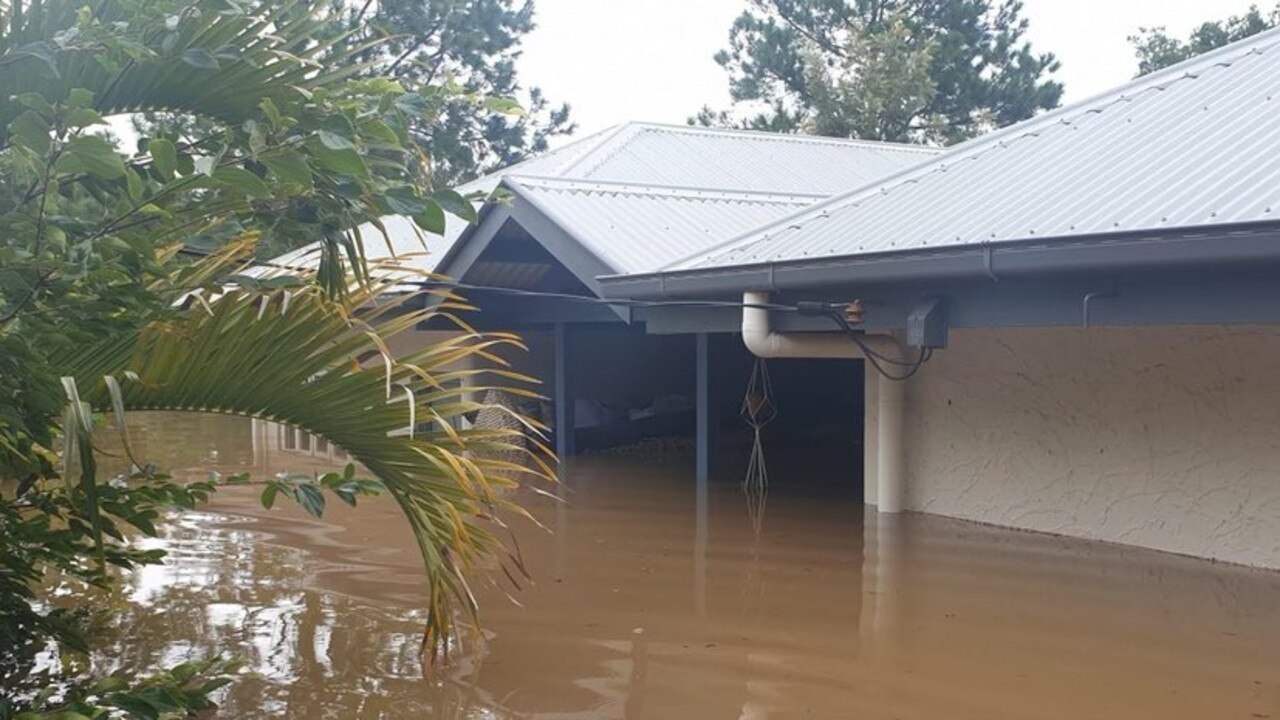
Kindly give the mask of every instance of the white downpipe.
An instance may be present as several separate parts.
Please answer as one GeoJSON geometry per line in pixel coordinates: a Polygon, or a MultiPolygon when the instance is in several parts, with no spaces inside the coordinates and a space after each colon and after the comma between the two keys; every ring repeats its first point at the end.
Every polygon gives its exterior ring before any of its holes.
{"type": "MultiPolygon", "coordinates": [[[[861,349],[842,334],[813,332],[779,333],[771,329],[768,310],[758,306],[770,303],[768,292],[746,292],[744,296],[742,331],[744,343],[750,352],[762,358],[860,359],[864,357],[861,349]]],[[[902,512],[904,495],[905,451],[903,438],[905,383],[878,377],[878,415],[876,489],[878,511],[886,513],[902,512]]],[[[896,360],[906,359],[900,342],[891,335],[869,335],[863,336],[864,342],[875,351],[896,360]]]]}

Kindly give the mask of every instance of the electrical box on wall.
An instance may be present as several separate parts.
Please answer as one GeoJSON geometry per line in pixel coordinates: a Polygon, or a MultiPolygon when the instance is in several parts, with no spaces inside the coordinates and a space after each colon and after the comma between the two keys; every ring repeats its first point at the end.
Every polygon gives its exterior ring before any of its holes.
{"type": "Polygon", "coordinates": [[[948,325],[943,301],[939,298],[930,298],[914,305],[908,314],[906,326],[906,342],[909,347],[939,349],[946,347],[948,338],[948,325]]]}

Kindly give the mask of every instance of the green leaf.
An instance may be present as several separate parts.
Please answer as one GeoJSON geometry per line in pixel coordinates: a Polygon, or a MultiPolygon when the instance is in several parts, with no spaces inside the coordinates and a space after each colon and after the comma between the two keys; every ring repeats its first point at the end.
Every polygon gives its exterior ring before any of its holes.
{"type": "Polygon", "coordinates": [[[280,488],[274,483],[269,483],[264,489],[261,495],[261,503],[264,508],[269,510],[273,507],[280,488]]]}
{"type": "Polygon", "coordinates": [[[427,102],[419,93],[404,93],[396,99],[395,104],[396,108],[408,115],[414,117],[419,117],[427,114],[429,108],[427,102]]]}
{"type": "Polygon", "coordinates": [[[9,135],[13,143],[26,148],[38,154],[43,155],[47,154],[51,147],[51,141],[49,123],[38,113],[32,110],[27,110],[22,113],[9,124],[9,135]]]}
{"type": "Polygon", "coordinates": [[[380,120],[375,119],[364,123],[361,127],[361,133],[362,137],[371,142],[381,144],[392,147],[399,147],[401,144],[401,139],[393,129],[385,123],[380,120]]]}
{"type": "Polygon", "coordinates": [[[218,70],[220,67],[217,58],[208,51],[201,48],[189,48],[181,53],[181,60],[187,64],[197,68],[212,70],[218,70]]]}
{"type": "Polygon", "coordinates": [[[172,668],[168,672],[171,677],[180,684],[185,683],[197,674],[198,669],[196,665],[188,662],[189,663],[182,663],[172,668]]]}
{"type": "Polygon", "coordinates": [[[270,189],[258,176],[251,172],[242,168],[234,166],[223,166],[214,170],[212,177],[216,180],[256,198],[266,197],[270,195],[270,189]]]}
{"type": "Polygon", "coordinates": [[[471,202],[455,191],[446,189],[434,192],[433,197],[445,211],[469,222],[473,223],[478,220],[476,210],[471,202]]]}
{"type": "Polygon", "coordinates": [[[319,142],[308,142],[307,150],[313,154],[318,164],[324,169],[337,174],[359,177],[368,177],[369,173],[362,157],[354,149],[342,150],[333,150],[319,142]]]}
{"type": "Polygon", "coordinates": [[[128,167],[125,172],[127,194],[132,202],[137,203],[142,199],[143,187],[141,178],[137,172],[128,167]]]}
{"type": "Polygon", "coordinates": [[[94,104],[94,92],[84,88],[74,88],[68,92],[67,104],[69,107],[82,108],[91,108],[94,104]]]}
{"type": "Polygon", "coordinates": [[[282,117],[280,112],[274,102],[269,97],[261,99],[259,106],[270,122],[274,129],[280,129],[282,122],[282,117]]]}
{"type": "Polygon", "coordinates": [[[28,92],[17,95],[14,99],[22,106],[37,112],[47,119],[52,118],[55,113],[54,107],[40,93],[28,92]]]}
{"type": "Polygon", "coordinates": [[[66,233],[60,228],[51,224],[46,224],[44,228],[44,238],[46,243],[55,250],[60,252],[65,249],[66,241],[66,233]]]}
{"type": "Polygon", "coordinates": [[[82,171],[103,179],[117,179],[125,173],[125,164],[111,143],[103,137],[89,135],[73,138],[67,146],[66,153],[59,159],[58,168],[62,172],[64,161],[75,168],[69,172],[82,171]]]}
{"type": "Polygon", "coordinates": [[[335,132],[327,130],[320,130],[318,134],[321,142],[329,149],[337,151],[354,149],[355,145],[352,141],[335,132]]]}
{"type": "Polygon", "coordinates": [[[259,160],[267,166],[280,182],[298,185],[309,190],[313,185],[312,170],[301,153],[291,150],[286,150],[262,156],[259,160]]]}
{"type": "Polygon", "coordinates": [[[313,516],[318,518],[322,516],[325,505],[325,499],[321,490],[313,484],[303,484],[298,487],[299,495],[299,502],[307,512],[313,516]]]}
{"type": "Polygon", "coordinates": [[[165,181],[173,180],[178,171],[178,159],[175,145],[170,140],[159,138],[152,138],[148,144],[148,149],[153,160],[155,167],[165,181]]]}
{"type": "Polygon", "coordinates": [[[417,197],[412,187],[404,186],[389,189],[384,193],[383,198],[387,206],[392,212],[400,215],[413,216],[427,211],[427,205],[423,198],[417,197]]]}
{"type": "Polygon", "coordinates": [[[135,717],[140,717],[144,720],[156,720],[161,714],[151,703],[127,693],[118,693],[106,698],[106,705],[117,707],[135,717]]]}
{"type": "Polygon", "coordinates": [[[491,111],[509,115],[519,116],[525,114],[525,111],[518,101],[509,97],[494,96],[486,98],[483,103],[485,108],[491,111]]]}
{"type": "Polygon", "coordinates": [[[92,685],[92,692],[100,694],[122,690],[128,687],[126,682],[114,676],[107,676],[99,680],[92,685]]]}
{"type": "Polygon", "coordinates": [[[424,231],[438,235],[444,235],[446,228],[446,221],[445,214],[439,203],[432,200],[427,202],[427,207],[425,211],[413,216],[414,223],[424,231]]]}
{"type": "Polygon", "coordinates": [[[80,107],[75,107],[67,110],[64,116],[64,120],[67,126],[74,128],[81,128],[99,124],[105,124],[104,118],[95,109],[80,107]]]}

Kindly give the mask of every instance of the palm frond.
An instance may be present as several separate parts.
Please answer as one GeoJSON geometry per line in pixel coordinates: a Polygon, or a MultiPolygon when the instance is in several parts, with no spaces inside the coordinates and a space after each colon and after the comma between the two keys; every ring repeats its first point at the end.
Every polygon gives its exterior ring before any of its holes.
{"type": "Polygon", "coordinates": [[[513,334],[476,334],[459,321],[457,334],[394,357],[388,350],[388,340],[434,317],[451,317],[456,302],[425,310],[413,293],[394,293],[389,280],[353,286],[346,303],[335,301],[314,285],[268,291],[224,290],[132,335],[113,338],[66,359],[62,371],[73,378],[87,402],[100,409],[192,411],[237,414],[288,424],[323,438],[346,451],[383,483],[402,509],[416,537],[428,576],[428,623],[425,646],[434,655],[451,637],[455,609],[475,622],[478,609],[466,579],[474,570],[495,564],[524,573],[507,544],[503,515],[524,513],[505,494],[523,483],[554,482],[554,473],[546,461],[551,453],[540,443],[527,444],[527,434],[506,430],[456,429],[451,425],[461,416],[486,407],[467,398],[491,385],[507,386],[521,378],[505,367],[497,352],[521,344],[513,334]],[[103,379],[108,377],[122,378],[116,394],[103,379]],[[528,462],[511,462],[514,453],[528,462]]]}

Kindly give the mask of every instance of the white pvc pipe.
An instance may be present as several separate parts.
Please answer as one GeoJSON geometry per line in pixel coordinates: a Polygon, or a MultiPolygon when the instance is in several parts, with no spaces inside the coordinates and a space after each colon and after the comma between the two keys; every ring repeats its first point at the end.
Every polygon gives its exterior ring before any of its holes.
{"type": "MultiPolygon", "coordinates": [[[[864,355],[860,347],[841,333],[796,332],[792,333],[774,332],[771,328],[768,310],[761,306],[769,304],[769,294],[762,292],[746,292],[743,298],[742,332],[744,344],[756,357],[767,358],[862,359],[864,355]]],[[[903,510],[905,459],[903,434],[905,383],[878,377],[878,397],[877,469],[876,473],[877,509],[885,513],[897,513],[903,510]]],[[[876,352],[896,360],[906,359],[902,346],[892,335],[862,335],[863,342],[876,352]]],[[[869,367],[866,372],[876,372],[869,367]]]]}
{"type": "MultiPolygon", "coordinates": [[[[746,292],[744,296],[742,331],[744,343],[753,354],[762,358],[789,358],[862,359],[863,354],[860,348],[841,333],[802,332],[780,333],[771,330],[768,310],[760,306],[770,303],[768,293],[758,292],[746,292]]],[[[868,334],[863,336],[863,341],[875,352],[897,360],[905,357],[900,345],[893,336],[868,334]]]]}

